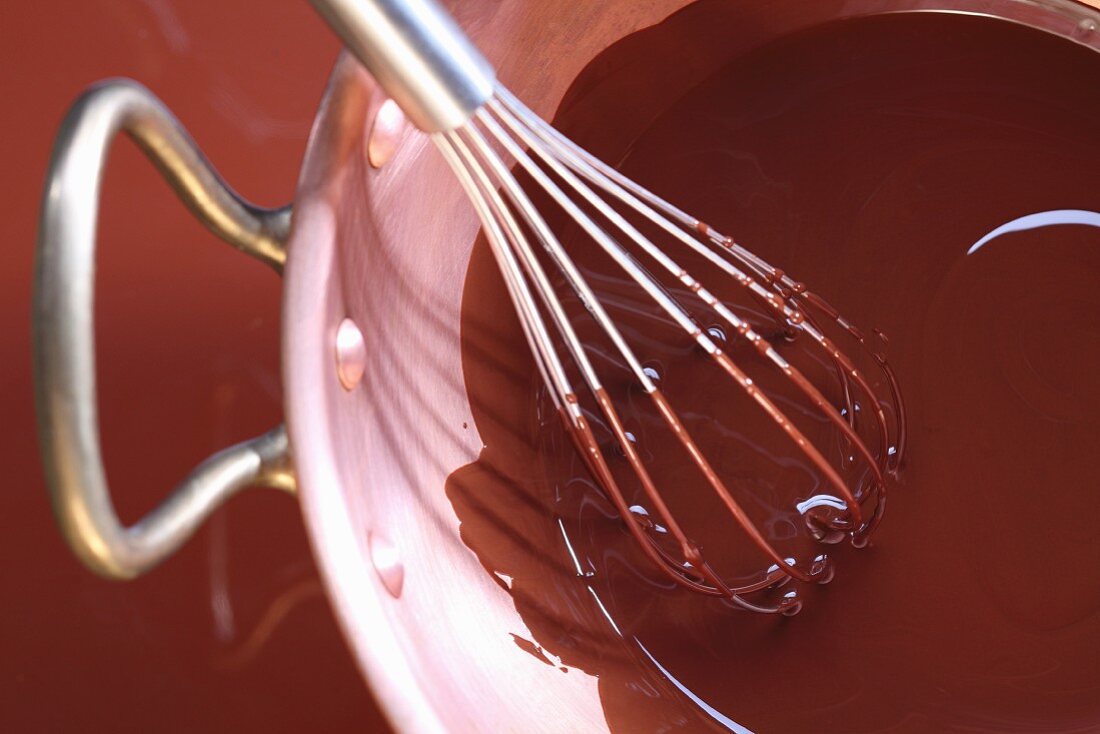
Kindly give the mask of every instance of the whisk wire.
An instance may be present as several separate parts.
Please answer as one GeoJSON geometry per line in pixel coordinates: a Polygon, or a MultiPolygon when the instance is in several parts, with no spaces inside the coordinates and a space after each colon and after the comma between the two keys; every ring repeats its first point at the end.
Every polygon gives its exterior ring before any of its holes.
{"type": "Polygon", "coordinates": [[[882,514],[885,462],[875,458],[857,432],[849,380],[876,406],[881,447],[889,444],[889,430],[874,392],[861,373],[801,309],[796,294],[830,317],[829,307],[783,273],[595,158],[552,128],[502,88],[464,126],[432,136],[474,204],[546,384],[584,460],[648,558],[675,583],[701,593],[722,596],[751,611],[791,613],[801,606],[792,591],[772,606],[746,599],[748,593],[781,586],[788,579],[824,582],[831,572],[824,553],[805,565],[779,553],[750,518],[693,439],[537,207],[505,164],[498,150],[514,162],[674,321],[804,453],[840,497],[802,503],[799,510],[826,505],[837,512],[825,525],[857,538],[869,532],[882,514]],[[772,564],[758,579],[732,587],[724,581],[686,534],[654,483],[532,246],[530,232],[604,334],[728,512],[772,564]],[[573,198],[573,194],[695,296],[800,390],[841,434],[871,472],[871,489],[851,489],[835,468],[758,385],[708,335],[675,296],[573,198]],[[802,372],[782,356],[770,343],[615,208],[597,189],[617,200],[720,269],[788,325],[805,333],[836,367],[847,410],[840,412],[802,372]],[[548,316],[653,509],[679,547],[682,558],[673,555],[652,536],[653,521],[640,519],[631,509],[588,423],[542,315],[548,316]],[[860,505],[873,495],[877,501],[869,520],[864,521],[860,505]]]}
{"type": "MultiPolygon", "coordinates": [[[[498,86],[495,97],[486,106],[497,111],[503,106],[523,122],[570,167],[582,176],[615,196],[644,217],[726,272],[787,323],[798,326],[836,363],[845,391],[850,378],[876,410],[880,440],[885,448],[889,432],[874,391],[851,362],[796,305],[804,300],[833,320],[867,349],[866,340],[856,328],[819,296],[806,290],[804,286],[726,236],[658,196],[589,153],[533,113],[505,88],[498,86]],[[729,257],[756,274],[757,278],[750,278],[729,257]],[[692,235],[703,235],[714,249],[705,246],[692,235]],[[761,285],[761,281],[769,285],[771,292],[761,285]]],[[[903,410],[895,378],[884,361],[872,351],[872,355],[889,382],[893,400],[899,411],[903,410]]],[[[898,440],[893,466],[900,462],[903,447],[904,415],[899,414],[894,422],[898,440]]],[[[855,413],[849,400],[847,416],[854,423],[855,413]]],[[[875,478],[882,485],[880,475],[875,478]]]]}
{"type": "MultiPolygon", "coordinates": [[[[584,350],[564,315],[559,302],[512,214],[506,207],[480,163],[485,163],[516,205],[531,214],[528,224],[544,232],[545,244],[551,248],[561,248],[559,243],[517,183],[476,130],[466,129],[461,132],[471,138],[479,155],[479,162],[458,133],[444,133],[445,142],[457,152],[457,156],[470,170],[463,178],[477,181],[480,210],[500,216],[508,241],[519,251],[524,269],[535,282],[536,290],[578,362],[585,366],[586,381],[619,445],[669,532],[677,539],[688,565],[671,557],[647,535],[630,509],[587,425],[581,417],[574,416],[572,429],[584,437],[579,448],[619,511],[626,519],[629,531],[647,546],[644,550],[677,583],[701,592],[728,597],[744,608],[759,612],[779,610],[751,603],[741,597],[741,589],[730,589],[705,561],[678,524],[627,436],[620,417],[600,384],[584,350]],[[690,569],[712,585],[702,584],[686,575],[690,569]]],[[[575,267],[566,253],[559,249],[555,258],[560,267],[575,267]]],[[[773,550],[771,554],[788,570],[791,566],[790,559],[782,559],[773,550]]],[[[501,237],[500,226],[487,229],[490,237],[501,237]]],[[[770,573],[767,578],[768,584],[777,582],[782,574],[770,573]]],[[[599,301],[591,294],[592,309],[603,311],[599,301]]],[[[565,404],[575,404],[574,395],[564,395],[565,404]]],[[[588,287],[583,279],[577,279],[583,287],[588,287]]]]}
{"type": "MultiPolygon", "coordinates": [[[[729,360],[680,305],[664,292],[658,283],[627,254],[614,238],[598,225],[482,110],[474,116],[520,165],[628,274],[638,284],[666,310],[712,357],[716,359],[815,461],[823,471],[833,473],[831,478],[855,507],[854,499],[841,479],[819,453],[735,364],[729,360]]],[[[788,562],[764,537],[718,476],[661,394],[653,386],[646,391],[656,404],[663,419],[680,441],[723,503],[758,547],[786,573],[803,581],[813,581],[814,572],[805,572],[788,562]]],[[[619,216],[572,174],[530,141],[519,126],[510,124],[517,137],[540,156],[549,167],[603,213],[619,216]]],[[[653,245],[648,243],[655,255],[662,255],[667,268],[683,273],[682,280],[698,286],[695,281],[653,245]]],[[[648,379],[635,357],[636,373],[646,384],[648,379]]],[[[645,238],[619,217],[623,226],[639,239],[645,238]]],[[[587,288],[582,277],[572,283],[587,288]]],[[[632,354],[622,341],[624,356],[632,354]]],[[[493,165],[503,169],[503,164],[496,160],[493,165]]],[[[612,321],[606,323],[618,334],[612,321]]],[[[569,260],[562,252],[557,259],[569,260]]],[[[511,175],[502,169],[497,175],[511,175]]],[[[543,241],[557,242],[555,237],[543,241]]],[[[593,294],[593,303],[598,303],[593,294]]]]}
{"type": "MultiPolygon", "coordinates": [[[[788,377],[856,447],[881,482],[875,460],[846,421],[815,387],[747,323],[722,303],[696,279],[601,198],[554,155],[556,147],[539,146],[518,119],[507,114],[502,105],[491,99],[485,106],[498,115],[519,139],[539,156],[552,171],[644,251],[675,277],[788,377]]],[[[682,314],[684,320],[677,319],[685,329],[760,406],[806,454],[849,504],[853,523],[857,529],[862,525],[859,504],[837,472],[821,454],[752,381],[714,344],[676,302],[667,296],[658,301],[674,318],[682,314]],[[669,311],[668,303],[675,305],[676,312],[669,311]]],[[[614,257],[608,248],[613,240],[586,215],[574,214],[584,229],[614,257]]],[[[638,267],[626,270],[631,277],[651,294],[659,288],[650,276],[642,280],[637,274],[646,272],[638,267]]],[[[611,187],[643,210],[652,213],[655,221],[660,219],[654,213],[627,193],[608,181],[611,187]]],[[[667,230],[690,239],[667,221],[662,221],[667,230]]],[[[691,240],[694,249],[710,254],[706,248],[691,240]]],[[[580,210],[574,206],[571,214],[580,210]]],[[[556,201],[560,198],[551,190],[556,201]]]]}
{"type": "Polygon", "coordinates": [[[493,215],[487,200],[470,171],[464,164],[458,152],[443,134],[433,136],[440,152],[452,168],[486,231],[490,248],[501,272],[506,287],[518,313],[520,322],[537,364],[555,402],[561,409],[564,397],[573,391],[542,320],[538,315],[537,307],[513,254],[505,245],[505,240],[499,224],[493,215]]]}
{"type": "MultiPolygon", "coordinates": [[[[508,242],[520,252],[524,269],[539,287],[538,293],[585,374],[590,389],[597,395],[605,395],[595,373],[541,267],[531,251],[517,223],[468,146],[454,132],[436,135],[436,140],[449,163],[462,169],[459,175],[480,216],[488,216],[487,237],[501,267],[511,274],[511,287],[514,293],[525,293],[525,285],[516,284],[516,262],[507,253],[501,228],[492,216],[499,216],[504,223],[508,242]]],[[[555,396],[555,404],[570,406],[566,419],[572,421],[571,436],[578,432],[586,438],[579,447],[591,469],[601,480],[617,509],[627,520],[628,528],[658,567],[663,567],[674,581],[696,591],[736,596],[709,568],[703,569],[704,575],[721,586],[707,587],[683,575],[683,570],[646,535],[626,503],[586,422],[577,408],[577,402],[568,381],[563,377],[550,384],[563,393],[555,396]]],[[[528,338],[540,339],[536,350],[541,365],[546,362],[560,364],[549,341],[535,336],[546,332],[540,325],[527,323],[532,318],[539,319],[530,308],[522,308],[520,314],[528,338]]],[[[609,400],[600,400],[601,406],[621,445],[641,471],[645,471],[633,447],[626,438],[621,421],[609,400]]],[[[688,549],[690,543],[654,488],[651,497],[673,535],[688,549]]],[[[493,162],[493,153],[484,145],[479,145],[482,156],[493,162]]],[[[506,185],[511,175],[504,169],[490,165],[491,169],[504,176],[506,185]]],[[[755,611],[767,610],[735,598],[739,604],[755,611]]],[[[645,474],[647,489],[652,488],[652,482],[645,474]]]]}

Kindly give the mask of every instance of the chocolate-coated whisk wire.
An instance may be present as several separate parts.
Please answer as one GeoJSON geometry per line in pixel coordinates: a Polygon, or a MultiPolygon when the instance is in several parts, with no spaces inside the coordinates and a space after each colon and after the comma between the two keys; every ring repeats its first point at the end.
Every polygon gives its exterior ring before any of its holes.
{"type": "Polygon", "coordinates": [[[824,554],[803,562],[784,556],[767,540],[692,438],[667,398],[662,394],[542,214],[508,168],[502,155],[515,162],[618,266],[675,323],[770,417],[821,473],[837,496],[822,493],[799,505],[802,512],[822,505],[836,510],[828,529],[847,533],[858,543],[870,533],[881,514],[890,430],[875,393],[862,374],[819,328],[797,299],[807,297],[805,288],[737,244],[601,162],[537,117],[501,87],[465,126],[432,135],[434,141],[456,174],[478,214],[549,392],[590,471],[614,505],[643,551],[673,582],[700,593],[724,597],[752,611],[792,613],[801,605],[793,592],[773,604],[760,604],[745,596],[793,579],[810,582],[827,580],[832,572],[824,554]],[[675,518],[643,462],[533,247],[533,237],[618,353],[688,457],[741,528],[772,563],[761,578],[736,587],[723,580],[675,518]],[[854,410],[839,411],[810,380],[662,248],[641,232],[604,197],[628,207],[717,268],[709,277],[729,276],[792,329],[801,332],[836,365],[848,403],[853,383],[873,408],[883,456],[875,457],[856,431],[854,410]],[[870,471],[869,489],[853,490],[819,450],[752,381],[622,243],[626,242],[666,271],[788,379],[842,435],[870,471]],[[548,318],[662,524],[680,548],[678,558],[650,534],[656,525],[632,512],[585,417],[544,315],[548,318]],[[580,206],[581,200],[612,226],[609,231],[580,206]],[[861,504],[876,501],[870,519],[864,519],[861,504]]]}

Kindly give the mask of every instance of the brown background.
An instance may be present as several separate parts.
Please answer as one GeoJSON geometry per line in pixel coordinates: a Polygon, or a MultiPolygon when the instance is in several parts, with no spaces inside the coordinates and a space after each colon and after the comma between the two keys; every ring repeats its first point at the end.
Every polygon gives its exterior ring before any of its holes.
{"type": "MultiPolygon", "coordinates": [[[[0,461],[6,486],[0,496],[0,731],[385,731],[380,715],[362,684],[320,588],[296,503],[276,493],[248,492],[220,511],[184,550],[146,578],[124,585],[98,579],[76,564],[55,531],[38,462],[31,396],[29,305],[36,217],[52,138],[68,104],[89,83],[108,76],[130,76],[148,85],[175,112],[230,183],[258,203],[277,206],[291,199],[309,128],[338,47],[302,0],[260,2],[253,0],[66,0],[42,3],[5,3],[0,11],[0,152],[0,244],[0,461]]],[[[103,191],[96,308],[102,431],[108,472],[123,519],[132,522],[207,453],[265,430],[281,420],[278,345],[280,282],[276,276],[220,243],[195,223],[127,140],[116,144],[103,191]]]]}

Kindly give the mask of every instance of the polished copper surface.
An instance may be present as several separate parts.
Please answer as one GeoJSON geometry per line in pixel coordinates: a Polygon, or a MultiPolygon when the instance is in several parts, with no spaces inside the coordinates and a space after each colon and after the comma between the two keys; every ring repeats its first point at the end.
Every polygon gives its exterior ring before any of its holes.
{"type": "MultiPolygon", "coordinates": [[[[165,0],[72,1],[12,6],[0,11],[0,88],[5,89],[5,113],[0,123],[5,207],[0,275],[0,400],[5,421],[0,456],[10,481],[0,523],[4,586],[0,610],[0,731],[388,731],[331,619],[294,500],[277,494],[246,494],[227,505],[182,551],[146,578],[125,585],[103,581],[81,567],[63,544],[49,510],[33,429],[29,340],[30,274],[42,181],[54,135],[65,109],[85,86],[106,76],[133,76],[163,97],[231,185],[262,204],[281,205],[292,199],[304,145],[338,46],[305,3],[271,4],[237,0],[214,4],[165,0]]],[[[96,318],[105,463],[123,520],[131,522],[154,505],[195,462],[226,445],[267,429],[282,418],[278,342],[281,282],[277,276],[219,242],[196,223],[131,143],[118,143],[108,166],[100,228],[96,318]]]]}
{"type": "MultiPolygon", "coordinates": [[[[336,68],[303,167],[287,261],[283,353],[288,426],[311,540],[347,638],[363,669],[399,728],[410,731],[604,731],[610,726],[599,695],[600,678],[561,670],[552,659],[529,652],[540,648],[532,629],[516,610],[506,575],[487,574],[466,545],[450,502],[441,490],[448,474],[476,459],[488,436],[472,415],[461,364],[459,309],[470,249],[479,229],[471,208],[442,160],[421,135],[406,135],[384,167],[373,171],[368,163],[367,130],[383,98],[359,67],[345,58],[336,68]],[[332,365],[331,341],[342,319],[350,317],[360,326],[369,349],[364,378],[355,391],[344,390],[332,365]],[[383,528],[403,560],[404,576],[400,598],[393,597],[371,563],[367,537],[383,528]]],[[[551,116],[579,71],[611,42],[665,18],[683,2],[562,3],[538,0],[495,3],[455,2],[460,21],[499,69],[501,81],[544,116],[551,116]]],[[[638,80],[638,90],[665,104],[707,73],[710,53],[734,55],[776,36],[836,17],[897,6],[886,0],[823,0],[819,3],[782,3],[790,12],[776,14],[774,4],[745,3],[754,21],[728,31],[720,43],[700,43],[638,80]]],[[[949,0],[953,8],[1010,9],[1024,19],[1051,17],[1061,31],[1073,33],[1079,19],[1061,3],[1024,4],[998,0],[949,0]]],[[[623,125],[598,128],[605,140],[632,141],[651,120],[640,115],[623,125]]],[[[480,495],[478,507],[492,523],[498,499],[480,495]]],[[[946,0],[912,0],[912,6],[931,7],[946,0]]],[[[505,440],[501,452],[516,448],[505,440]]]]}

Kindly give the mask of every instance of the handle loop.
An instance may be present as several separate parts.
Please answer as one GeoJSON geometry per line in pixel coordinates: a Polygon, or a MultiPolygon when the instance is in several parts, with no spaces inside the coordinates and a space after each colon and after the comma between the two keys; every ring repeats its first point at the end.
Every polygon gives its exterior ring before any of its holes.
{"type": "Polygon", "coordinates": [[[145,573],[179,548],[215,508],[245,486],[262,485],[294,492],[296,487],[288,456],[288,444],[284,426],[211,456],[194,469],[159,506],[131,527],[121,526],[112,503],[102,461],[98,428],[93,314],[95,238],[101,180],[110,144],[122,130],[139,146],[198,219],[223,240],[281,272],[290,220],[290,206],[270,211],[244,201],[224,183],[177,120],[153,94],[136,82],[119,79],[98,83],[76,101],[63,122],[56,141],[46,183],[38,235],[33,316],[36,402],[41,449],[55,517],[74,554],[90,569],[108,578],[129,579],[145,573]]]}

